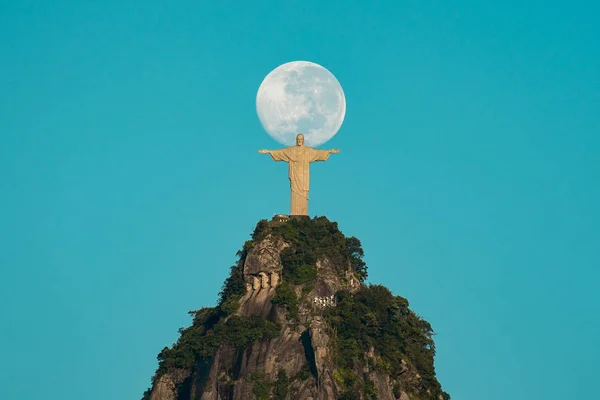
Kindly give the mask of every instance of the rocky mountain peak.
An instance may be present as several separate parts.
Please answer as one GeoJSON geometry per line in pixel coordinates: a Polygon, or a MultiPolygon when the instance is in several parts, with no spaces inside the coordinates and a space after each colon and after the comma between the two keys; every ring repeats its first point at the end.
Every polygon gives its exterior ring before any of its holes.
{"type": "Polygon", "coordinates": [[[217,306],[190,312],[194,317],[192,326],[181,330],[181,338],[170,348],[164,348],[159,355],[159,367],[142,400],[292,399],[427,399],[444,400],[450,398],[441,388],[435,377],[433,362],[435,351],[430,325],[410,311],[406,299],[393,295],[382,285],[364,285],[367,274],[366,264],[362,261],[363,251],[357,238],[346,238],[334,223],[322,218],[259,222],[251,238],[238,253],[239,260],[224,283],[217,306]]]}

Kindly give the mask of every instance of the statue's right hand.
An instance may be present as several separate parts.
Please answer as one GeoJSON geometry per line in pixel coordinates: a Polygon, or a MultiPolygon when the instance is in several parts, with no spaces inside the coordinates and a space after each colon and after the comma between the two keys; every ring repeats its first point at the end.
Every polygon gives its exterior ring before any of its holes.
{"type": "Polygon", "coordinates": [[[258,151],[259,153],[264,154],[268,154],[269,152],[269,150],[263,149],[262,149],[258,151]]]}

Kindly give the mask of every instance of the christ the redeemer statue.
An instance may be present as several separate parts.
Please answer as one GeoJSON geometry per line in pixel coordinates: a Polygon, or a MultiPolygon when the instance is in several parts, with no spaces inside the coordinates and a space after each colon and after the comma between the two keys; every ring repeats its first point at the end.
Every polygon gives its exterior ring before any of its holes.
{"type": "Polygon", "coordinates": [[[309,166],[311,162],[322,161],[326,161],[332,153],[339,153],[339,149],[325,150],[318,150],[304,145],[304,135],[298,134],[296,138],[296,145],[277,150],[258,150],[262,154],[270,154],[274,161],[286,161],[289,165],[289,176],[291,191],[291,206],[290,215],[308,215],[309,170],[309,166]]]}

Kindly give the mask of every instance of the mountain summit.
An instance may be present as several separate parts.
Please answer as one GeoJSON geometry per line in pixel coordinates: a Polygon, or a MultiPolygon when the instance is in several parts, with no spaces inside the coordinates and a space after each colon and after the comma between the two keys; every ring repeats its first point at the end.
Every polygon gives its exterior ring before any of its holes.
{"type": "Polygon", "coordinates": [[[434,363],[435,349],[432,326],[409,309],[407,300],[392,293],[382,285],[366,285],[367,268],[362,258],[364,254],[359,239],[342,235],[336,223],[324,217],[287,219],[279,217],[271,221],[261,220],[250,238],[238,253],[239,259],[223,285],[217,305],[190,312],[193,317],[192,326],[180,330],[180,338],[172,347],[163,349],[158,356],[159,366],[152,380],[152,387],[145,392],[142,400],[317,399],[447,400],[451,397],[443,391],[435,376],[434,363]]]}

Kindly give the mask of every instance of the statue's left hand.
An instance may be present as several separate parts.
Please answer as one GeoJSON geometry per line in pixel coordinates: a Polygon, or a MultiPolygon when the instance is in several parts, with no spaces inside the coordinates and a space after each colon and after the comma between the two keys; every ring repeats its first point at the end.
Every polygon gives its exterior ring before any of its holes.
{"type": "Polygon", "coordinates": [[[341,151],[338,149],[332,149],[330,152],[334,154],[338,153],[341,151]]]}
{"type": "Polygon", "coordinates": [[[265,149],[262,149],[258,151],[260,154],[265,154],[269,153],[269,151],[265,149]]]}

